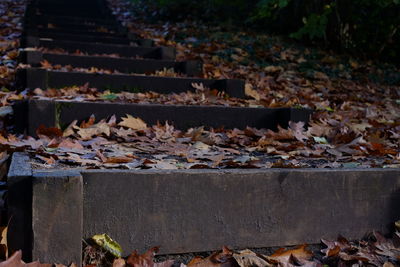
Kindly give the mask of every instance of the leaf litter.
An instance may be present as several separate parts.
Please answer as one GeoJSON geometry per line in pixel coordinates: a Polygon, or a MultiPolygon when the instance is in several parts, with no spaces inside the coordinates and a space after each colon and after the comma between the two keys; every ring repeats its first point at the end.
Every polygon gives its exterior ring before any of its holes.
{"type": "Polygon", "coordinates": [[[354,131],[340,120],[321,121],[314,131],[313,124],[306,130],[303,122],[290,122],[288,129],[280,128],[276,131],[248,127],[244,130],[234,129],[207,129],[200,127],[182,131],[167,122],[150,126],[139,118],[128,114],[119,121],[114,116],[97,121],[94,115],[79,124],[76,120],[63,131],[58,128],[47,128],[42,125],[36,131],[38,138],[10,135],[0,135],[0,148],[10,152],[23,150],[31,154],[35,161],[35,166],[42,168],[67,167],[141,169],[185,169],[208,168],[214,169],[233,168],[305,168],[310,167],[327,168],[365,168],[385,166],[391,164],[395,166],[399,163],[399,153],[395,144],[385,142],[377,136],[371,141],[367,130],[365,136],[358,131],[354,131]],[[325,137],[315,138],[319,134],[323,134],[320,130],[323,124],[325,137]]]}
{"type": "MultiPolygon", "coordinates": [[[[9,91],[17,65],[19,39],[22,29],[20,19],[24,13],[25,1],[2,0],[0,4],[1,22],[6,26],[0,29],[0,86],[5,86],[0,93],[1,134],[0,139],[1,149],[9,152],[25,150],[36,156],[42,165],[49,166],[60,163],[93,167],[146,168],[157,166],[172,168],[235,167],[265,167],[371,167],[399,168],[399,114],[400,98],[398,70],[388,66],[381,67],[370,62],[357,62],[328,53],[306,48],[288,47],[277,39],[262,35],[241,32],[221,34],[221,28],[217,27],[212,30],[211,38],[204,40],[201,36],[205,30],[208,37],[211,29],[194,23],[144,25],[142,21],[133,23],[131,14],[127,11],[131,6],[118,0],[110,1],[111,7],[124,24],[144,37],[153,38],[159,45],[176,46],[179,60],[200,59],[204,62],[205,78],[246,78],[246,93],[253,101],[250,105],[267,107],[294,106],[310,107],[317,110],[307,130],[303,125],[292,123],[288,129],[280,128],[276,131],[249,128],[242,130],[205,129],[201,127],[183,132],[175,129],[168,123],[136,128],[118,124],[114,118],[97,122],[93,118],[80,125],[76,122],[63,131],[59,129],[42,127],[38,129],[39,138],[12,135],[6,131],[3,118],[11,115],[10,104],[28,97],[25,91],[20,93],[9,91]],[[317,164],[304,164],[314,156],[317,164]],[[184,37],[179,37],[177,32],[184,32],[184,37]],[[268,43],[267,49],[258,43],[268,43]],[[225,41],[221,42],[221,35],[225,41]]],[[[269,256],[247,250],[237,251],[224,248],[208,257],[194,259],[186,265],[214,266],[218,265],[255,266],[399,266],[399,232],[389,238],[375,232],[364,240],[351,242],[340,236],[336,241],[322,240],[326,247],[321,253],[309,252],[306,246],[288,249],[281,249],[269,256]]],[[[114,261],[114,266],[172,266],[171,260],[155,264],[154,255],[158,249],[154,248],[143,254],[133,253],[127,259],[119,258],[114,261]]],[[[21,259],[21,252],[15,252],[8,260],[1,262],[0,266],[51,266],[37,262],[26,264],[21,259]]],[[[92,97],[92,101],[116,100],[114,93],[100,94],[99,99],[92,97]]],[[[138,103],[152,97],[134,96],[138,103]]],[[[219,97],[203,94],[199,94],[203,99],[219,97]]],[[[165,103],[182,103],[169,98],[165,103]]],[[[217,103],[235,105],[234,101],[217,103]]],[[[230,101],[228,96],[223,96],[222,100],[230,101]]],[[[137,118],[132,114],[124,118],[137,118]]]]}
{"type": "Polygon", "coordinates": [[[128,257],[114,257],[108,258],[108,265],[97,265],[100,262],[104,263],[106,258],[113,254],[111,250],[105,249],[101,246],[92,245],[88,245],[92,251],[97,251],[104,250],[98,257],[90,262],[84,262],[83,266],[109,266],[118,267],[122,266],[131,267],[170,267],[174,266],[187,267],[281,267],[286,266],[321,267],[338,266],[345,267],[382,266],[387,267],[400,266],[400,234],[397,229],[391,237],[385,236],[378,232],[373,232],[360,241],[350,241],[340,235],[336,240],[321,240],[321,245],[317,247],[313,245],[312,249],[306,244],[293,247],[279,248],[272,253],[266,253],[259,249],[254,249],[234,250],[224,246],[218,251],[206,253],[202,256],[194,254],[162,256],[155,256],[159,251],[159,247],[154,247],[142,254],[138,253],[135,249],[128,257]]]}

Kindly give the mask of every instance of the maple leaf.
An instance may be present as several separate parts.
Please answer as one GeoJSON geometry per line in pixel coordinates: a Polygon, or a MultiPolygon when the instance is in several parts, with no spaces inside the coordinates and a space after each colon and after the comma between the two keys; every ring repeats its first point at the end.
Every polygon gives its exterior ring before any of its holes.
{"type": "Polygon", "coordinates": [[[135,130],[143,130],[147,129],[147,125],[144,121],[139,118],[136,118],[132,116],[127,114],[126,117],[122,117],[122,121],[117,125],[122,126],[135,130]]]}

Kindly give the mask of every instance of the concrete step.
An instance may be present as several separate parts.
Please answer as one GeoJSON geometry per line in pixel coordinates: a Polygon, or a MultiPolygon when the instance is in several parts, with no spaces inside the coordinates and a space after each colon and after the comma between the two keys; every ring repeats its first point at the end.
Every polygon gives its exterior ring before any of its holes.
{"type": "MultiPolygon", "coordinates": [[[[37,35],[27,35],[30,37],[35,37],[45,39],[70,41],[83,42],[97,43],[116,44],[129,45],[136,42],[132,40],[126,37],[102,36],[96,36],[89,34],[79,34],[67,33],[48,31],[37,31],[37,35]]],[[[32,34],[32,31],[29,32],[32,34]]]]}
{"type": "Polygon", "coordinates": [[[115,74],[103,74],[75,72],[49,71],[45,69],[35,68],[29,68],[27,69],[19,69],[17,73],[17,88],[22,89],[28,88],[32,89],[39,88],[43,89],[52,88],[61,88],[69,86],[82,86],[88,83],[92,87],[98,88],[100,90],[111,90],[115,92],[121,91],[142,92],[152,91],[165,94],[172,93],[178,93],[190,91],[195,91],[192,85],[193,83],[202,84],[206,87],[223,91],[232,97],[244,98],[244,80],[228,79],[219,80],[196,78],[183,78],[137,75],[115,74]]]}
{"type": "Polygon", "coordinates": [[[133,249],[144,251],[155,245],[161,246],[161,254],[211,251],[220,249],[223,244],[235,249],[319,243],[321,238],[333,240],[340,234],[351,240],[360,239],[373,229],[388,234],[391,224],[400,217],[398,206],[400,202],[400,169],[289,169],[237,170],[115,170],[33,169],[26,154],[14,153],[8,177],[9,189],[9,215],[12,219],[8,229],[9,249],[23,249],[24,260],[39,259],[43,262],[56,262],[66,264],[73,260],[80,265],[83,240],[95,234],[106,233],[121,244],[126,256],[133,249]]]}
{"type": "Polygon", "coordinates": [[[179,62],[171,60],[149,59],[137,59],[119,58],[103,56],[88,56],[68,55],[47,53],[43,53],[39,51],[20,51],[20,61],[26,64],[29,64],[33,67],[40,67],[43,60],[45,60],[54,65],[58,64],[63,66],[70,65],[74,67],[87,68],[93,67],[110,70],[116,70],[123,73],[128,73],[149,74],[165,69],[174,69],[175,72],[185,74],[188,76],[196,76],[198,77],[202,75],[202,65],[200,61],[183,61],[179,62]]]}
{"type": "Polygon", "coordinates": [[[150,58],[171,59],[175,59],[175,49],[171,47],[153,47],[153,40],[145,39],[139,39],[135,40],[135,45],[106,44],[100,43],[81,42],[49,39],[34,37],[36,36],[26,36],[21,39],[22,47],[41,47],[51,49],[62,49],[72,54],[78,50],[85,53],[92,54],[116,54],[122,57],[139,57],[150,58]]]}
{"type": "Polygon", "coordinates": [[[236,128],[243,129],[247,127],[263,128],[276,130],[278,125],[284,127],[288,126],[289,121],[299,122],[300,121],[307,123],[312,112],[310,109],[284,108],[260,108],[213,106],[181,105],[143,104],[108,102],[96,102],[74,101],[39,99],[31,99],[31,100],[14,105],[15,123],[19,132],[26,132],[30,135],[35,135],[37,128],[42,124],[48,127],[67,126],[74,120],[82,121],[87,119],[93,114],[97,118],[106,118],[114,114],[118,119],[129,114],[139,117],[150,125],[154,125],[158,122],[163,122],[167,121],[179,129],[185,130],[194,127],[199,127],[203,126],[207,127],[232,129],[236,128]]]}
{"type": "Polygon", "coordinates": [[[113,38],[129,38],[133,39],[133,37],[139,38],[139,36],[129,35],[125,33],[113,32],[115,33],[96,31],[99,28],[90,30],[82,28],[80,29],[74,29],[62,28],[64,29],[56,28],[37,28],[37,27],[34,29],[28,29],[24,30],[23,34],[29,36],[38,36],[46,38],[46,36],[50,36],[55,34],[62,35],[83,35],[92,37],[113,38]]]}
{"type": "Polygon", "coordinates": [[[45,15],[39,16],[40,17],[36,16],[29,17],[29,13],[26,19],[28,22],[33,21],[31,22],[42,23],[52,23],[56,24],[61,23],[68,23],[86,25],[86,24],[90,25],[94,25],[95,24],[99,26],[118,26],[119,24],[116,20],[112,19],[97,18],[85,17],[60,16],[45,15]]]}

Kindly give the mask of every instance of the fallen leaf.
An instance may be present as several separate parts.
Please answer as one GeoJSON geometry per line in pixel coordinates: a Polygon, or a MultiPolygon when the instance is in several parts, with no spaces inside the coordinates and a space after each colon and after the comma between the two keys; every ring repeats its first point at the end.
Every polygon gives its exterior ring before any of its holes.
{"type": "Polygon", "coordinates": [[[60,137],[63,136],[63,132],[58,128],[54,127],[46,127],[42,124],[41,124],[36,131],[36,134],[39,136],[46,136],[50,138],[60,137]]]}
{"type": "Polygon", "coordinates": [[[78,128],[78,134],[81,138],[83,140],[88,140],[92,139],[93,136],[98,136],[103,134],[107,136],[110,136],[111,130],[110,131],[110,126],[105,122],[100,122],[98,123],[93,125],[88,128],[83,128],[75,127],[78,128]]]}
{"type": "Polygon", "coordinates": [[[137,251],[133,251],[128,257],[126,262],[128,266],[133,267],[153,267],[154,263],[153,259],[155,255],[158,251],[160,247],[154,247],[152,248],[151,248],[143,254],[141,255],[138,254],[137,251]]]}
{"type": "Polygon", "coordinates": [[[281,248],[279,249],[273,254],[268,258],[270,258],[282,263],[288,262],[292,254],[296,259],[303,260],[309,260],[311,259],[313,255],[311,251],[307,249],[307,245],[302,245],[293,249],[289,249],[281,248]]]}
{"type": "Polygon", "coordinates": [[[95,241],[95,243],[104,249],[109,252],[116,257],[120,258],[122,253],[122,249],[121,247],[117,242],[112,239],[106,234],[100,234],[98,235],[94,235],[91,239],[95,241]]]}
{"type": "Polygon", "coordinates": [[[91,126],[95,123],[95,116],[92,114],[88,120],[87,122],[83,121],[82,122],[80,125],[80,128],[87,128],[91,126]]]}
{"type": "Polygon", "coordinates": [[[123,126],[134,130],[145,130],[147,127],[146,123],[142,120],[139,118],[132,117],[132,116],[127,114],[127,117],[123,117],[121,122],[117,125],[123,126]]]}
{"type": "Polygon", "coordinates": [[[259,94],[256,90],[254,90],[252,85],[248,83],[246,83],[245,86],[245,95],[250,97],[254,98],[254,99],[259,101],[261,98],[259,94]]]}
{"type": "Polygon", "coordinates": [[[3,259],[7,259],[8,257],[8,252],[7,235],[8,227],[0,227],[1,238],[0,243],[0,258],[3,259]]]}
{"type": "Polygon", "coordinates": [[[125,259],[119,258],[118,258],[114,260],[113,263],[112,267],[124,267],[126,266],[126,262],[125,259]]]}
{"type": "Polygon", "coordinates": [[[240,266],[241,267],[265,267],[274,266],[272,263],[268,262],[266,258],[262,255],[257,254],[254,252],[248,249],[244,250],[238,252],[240,253],[234,253],[233,256],[237,262],[240,266]]]}
{"type": "Polygon", "coordinates": [[[213,254],[206,258],[196,257],[191,260],[187,265],[189,267],[239,267],[239,265],[238,264],[233,256],[233,251],[226,247],[223,247],[222,251],[213,253],[213,254]]]}

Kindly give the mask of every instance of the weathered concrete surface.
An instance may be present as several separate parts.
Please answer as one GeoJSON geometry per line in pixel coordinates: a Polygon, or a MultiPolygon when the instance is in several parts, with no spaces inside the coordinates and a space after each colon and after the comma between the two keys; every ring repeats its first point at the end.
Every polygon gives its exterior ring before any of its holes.
{"type": "Polygon", "coordinates": [[[180,93],[197,90],[191,85],[194,83],[202,83],[205,87],[225,91],[229,96],[241,98],[245,97],[243,80],[230,79],[218,80],[185,77],[183,78],[156,76],[117,74],[103,74],[75,72],[50,71],[39,68],[29,68],[25,69],[20,69],[17,73],[18,80],[17,89],[32,88],[30,89],[39,88],[43,89],[52,88],[61,88],[69,86],[82,85],[87,84],[100,90],[109,90],[117,92],[123,91],[140,92],[152,91],[164,94],[171,93],[180,93]]]}
{"type": "Polygon", "coordinates": [[[67,264],[73,261],[79,265],[81,261],[82,245],[82,211],[83,193],[82,178],[79,172],[56,171],[52,172],[38,172],[32,173],[28,155],[21,153],[14,153],[8,176],[8,216],[10,221],[8,230],[7,239],[10,253],[22,249],[24,261],[30,261],[40,259],[41,262],[60,263],[67,264]]]}
{"type": "Polygon", "coordinates": [[[351,239],[360,238],[369,231],[376,230],[387,232],[388,226],[400,217],[400,170],[375,169],[371,170],[282,170],[242,171],[244,170],[218,171],[86,171],[82,173],[84,184],[84,236],[88,237],[98,233],[107,233],[121,244],[127,254],[134,249],[144,250],[152,246],[161,245],[161,253],[175,253],[213,250],[225,245],[236,247],[258,247],[291,245],[305,243],[319,243],[320,238],[334,238],[341,234],[351,239]]]}
{"type": "MultiPolygon", "coordinates": [[[[258,108],[211,106],[177,105],[141,104],[69,101],[39,100],[29,100],[28,108],[21,104],[14,107],[14,112],[22,122],[26,118],[28,118],[27,133],[34,136],[37,128],[42,124],[49,128],[58,125],[68,126],[73,120],[86,120],[93,114],[97,119],[106,118],[112,114],[119,118],[129,114],[139,117],[145,121],[150,125],[167,121],[176,127],[183,130],[193,127],[198,127],[203,126],[216,128],[221,127],[229,129],[237,128],[244,129],[248,126],[259,128],[276,129],[278,125],[286,127],[289,121],[297,122],[302,121],[307,123],[313,110],[303,109],[279,108],[258,108]],[[29,110],[29,114],[23,114],[29,110]]],[[[20,132],[24,130],[24,127],[17,127],[20,132]]]]}
{"type": "Polygon", "coordinates": [[[32,173],[31,167],[29,163],[29,158],[27,155],[20,153],[14,153],[9,170],[7,182],[8,182],[8,213],[9,223],[7,237],[8,246],[10,254],[18,250],[22,250],[23,259],[26,261],[30,261],[32,255],[31,251],[32,249],[31,245],[32,233],[32,213],[31,209],[32,195],[32,183],[31,179],[32,173]]]}
{"type": "Polygon", "coordinates": [[[174,70],[179,73],[184,73],[190,76],[200,76],[202,72],[202,65],[200,61],[186,61],[178,62],[173,60],[147,59],[135,59],[99,56],[85,56],[44,53],[37,51],[20,51],[20,58],[24,63],[29,64],[34,67],[40,66],[41,62],[45,60],[54,65],[59,64],[64,66],[67,65],[71,65],[75,67],[89,68],[94,67],[105,69],[117,70],[124,73],[150,73],[162,70],[165,68],[174,70]]]}
{"type": "MultiPolygon", "coordinates": [[[[87,238],[95,234],[107,233],[121,244],[127,254],[134,249],[144,250],[152,246],[161,245],[161,253],[177,253],[215,250],[226,244],[234,248],[253,247],[284,246],[305,243],[318,243],[321,238],[334,239],[339,233],[350,239],[357,239],[372,230],[388,232],[391,224],[400,218],[398,206],[400,199],[400,169],[351,169],[329,170],[307,169],[237,170],[126,171],[118,170],[86,170],[79,173],[60,170],[34,171],[32,175],[25,158],[14,158],[9,180],[18,181],[33,176],[31,212],[25,201],[18,205],[21,195],[11,194],[11,202],[23,220],[24,229],[30,229],[26,222],[30,222],[33,235],[32,258],[48,262],[61,262],[65,264],[72,260],[79,262],[81,250],[81,238],[87,238]]],[[[14,240],[30,244],[29,239],[18,233],[14,240]]],[[[29,196],[29,189],[24,191],[29,196]]]]}
{"type": "Polygon", "coordinates": [[[32,251],[32,260],[40,259],[41,262],[59,263],[68,264],[75,261],[79,267],[81,263],[82,243],[82,220],[83,216],[82,201],[82,178],[79,173],[68,173],[61,171],[53,172],[35,173],[33,176],[32,197],[32,230],[33,234],[32,251]]]}

